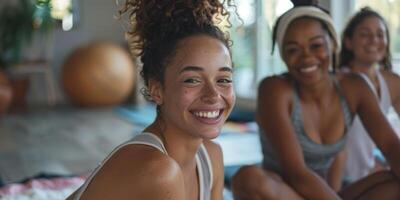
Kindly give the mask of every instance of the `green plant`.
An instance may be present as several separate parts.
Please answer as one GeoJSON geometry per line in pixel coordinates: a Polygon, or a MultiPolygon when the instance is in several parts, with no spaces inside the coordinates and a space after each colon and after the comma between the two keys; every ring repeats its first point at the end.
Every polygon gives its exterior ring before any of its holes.
{"type": "Polygon", "coordinates": [[[50,14],[50,0],[35,0],[35,3],[31,0],[20,0],[16,1],[6,2],[0,4],[0,66],[5,66],[9,64],[17,63],[21,60],[23,47],[31,42],[32,39],[35,32],[39,31],[43,33],[47,32],[53,27],[53,20],[50,14]]]}

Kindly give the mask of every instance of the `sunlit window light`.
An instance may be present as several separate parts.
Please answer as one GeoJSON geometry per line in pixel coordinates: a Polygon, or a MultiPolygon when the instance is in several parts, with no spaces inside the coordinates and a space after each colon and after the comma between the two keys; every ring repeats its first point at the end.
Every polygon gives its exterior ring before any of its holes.
{"type": "Polygon", "coordinates": [[[73,27],[73,14],[69,13],[71,14],[64,16],[64,18],[62,20],[62,28],[64,31],[68,31],[72,29],[73,27]]]}
{"type": "Polygon", "coordinates": [[[255,1],[243,0],[239,1],[238,2],[238,13],[242,19],[245,26],[253,24],[255,21],[256,15],[255,17],[254,7],[255,1]]]}
{"type": "Polygon", "coordinates": [[[51,0],[51,16],[55,19],[64,20],[65,17],[71,14],[71,0],[51,0]]]}

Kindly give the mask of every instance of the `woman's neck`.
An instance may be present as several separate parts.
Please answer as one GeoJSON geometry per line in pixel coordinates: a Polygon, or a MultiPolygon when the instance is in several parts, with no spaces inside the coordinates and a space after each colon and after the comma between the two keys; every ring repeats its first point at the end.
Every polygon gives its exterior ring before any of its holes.
{"type": "Polygon", "coordinates": [[[153,133],[159,137],[162,141],[167,151],[169,156],[171,157],[181,166],[182,170],[189,168],[195,167],[195,156],[199,148],[203,141],[201,138],[196,138],[188,133],[184,133],[184,132],[173,129],[161,119],[157,119],[154,123],[144,130],[153,133]]]}
{"type": "Polygon", "coordinates": [[[325,103],[325,98],[330,98],[331,95],[335,90],[334,86],[333,81],[329,74],[327,74],[327,77],[323,79],[317,84],[315,84],[311,86],[304,86],[300,85],[298,89],[299,89],[299,94],[301,99],[305,101],[312,101],[317,103],[318,104],[323,104],[324,101],[325,103]]]}
{"type": "Polygon", "coordinates": [[[379,63],[364,63],[355,61],[351,61],[353,62],[350,62],[348,67],[350,68],[352,72],[358,72],[366,74],[371,80],[377,79],[376,78],[376,69],[379,68],[379,63]]]}

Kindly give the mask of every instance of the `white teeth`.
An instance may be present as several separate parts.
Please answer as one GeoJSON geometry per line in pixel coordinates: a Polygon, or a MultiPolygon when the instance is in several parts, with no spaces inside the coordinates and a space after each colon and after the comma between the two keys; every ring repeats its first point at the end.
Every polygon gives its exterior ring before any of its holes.
{"type": "Polygon", "coordinates": [[[194,115],[199,116],[197,117],[208,118],[215,118],[219,116],[219,110],[217,111],[210,111],[206,112],[204,111],[194,112],[194,115]]]}
{"type": "Polygon", "coordinates": [[[304,73],[308,73],[314,71],[318,68],[315,64],[314,66],[303,68],[299,70],[304,73]]]}

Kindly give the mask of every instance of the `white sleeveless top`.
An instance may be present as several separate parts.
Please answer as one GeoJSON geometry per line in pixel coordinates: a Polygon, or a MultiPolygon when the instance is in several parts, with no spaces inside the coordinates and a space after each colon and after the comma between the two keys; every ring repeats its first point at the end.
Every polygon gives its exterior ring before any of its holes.
{"type": "MultiPolygon", "coordinates": [[[[373,151],[376,147],[375,143],[371,140],[368,133],[365,129],[358,115],[356,115],[353,121],[352,125],[348,131],[348,140],[346,145],[347,151],[347,161],[345,167],[345,176],[351,180],[351,181],[355,181],[368,175],[375,166],[375,158],[373,154],[373,151]]],[[[368,85],[376,96],[381,109],[386,116],[392,104],[390,94],[386,82],[383,77],[379,69],[376,69],[377,78],[379,83],[380,91],[380,97],[379,97],[375,87],[371,80],[364,73],[359,73],[368,84],[368,85]]]]}
{"type": "MultiPolygon", "coordinates": [[[[165,154],[169,155],[168,154],[161,140],[157,136],[153,134],[148,132],[143,133],[138,135],[131,140],[124,143],[115,148],[99,165],[91,174],[85,182],[79,189],[73,199],[75,200],[79,200],[81,196],[97,173],[102,167],[112,156],[116,152],[120,149],[128,145],[136,145],[134,144],[147,145],[153,147],[165,154]]],[[[211,162],[207,150],[202,143],[195,157],[196,160],[197,170],[199,178],[199,190],[200,200],[210,200],[213,178],[213,174],[211,162]]]]}

